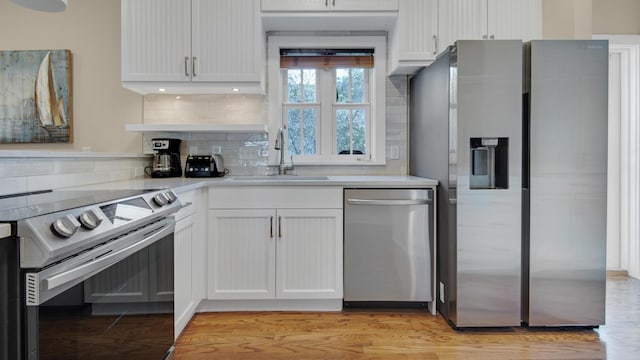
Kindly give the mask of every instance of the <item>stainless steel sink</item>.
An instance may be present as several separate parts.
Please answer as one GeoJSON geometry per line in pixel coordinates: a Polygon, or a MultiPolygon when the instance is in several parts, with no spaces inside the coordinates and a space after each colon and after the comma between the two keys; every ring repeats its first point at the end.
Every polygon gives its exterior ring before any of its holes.
{"type": "Polygon", "coordinates": [[[317,181],[328,180],[328,176],[313,176],[291,175],[267,175],[265,176],[233,176],[226,179],[231,180],[241,180],[262,181],[317,181]]]}

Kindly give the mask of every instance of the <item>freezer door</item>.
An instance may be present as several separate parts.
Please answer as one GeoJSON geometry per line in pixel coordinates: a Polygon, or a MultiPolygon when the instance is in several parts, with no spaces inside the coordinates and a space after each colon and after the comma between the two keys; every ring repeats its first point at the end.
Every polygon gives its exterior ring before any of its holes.
{"type": "MultiPolygon", "coordinates": [[[[522,117],[523,43],[516,40],[492,40],[488,41],[457,41],[457,82],[451,86],[456,86],[457,97],[451,110],[449,121],[450,144],[455,143],[456,201],[448,220],[456,226],[446,241],[455,243],[455,265],[447,270],[454,272],[454,283],[444,283],[451,313],[450,320],[455,327],[519,326],[521,322],[521,269],[522,117]],[[488,155],[483,163],[481,149],[487,150],[488,155]]],[[[447,280],[446,274],[442,274],[441,279],[447,280]]]]}
{"type": "Polygon", "coordinates": [[[606,41],[531,41],[530,49],[530,227],[528,252],[530,256],[528,303],[529,309],[523,320],[531,326],[595,326],[604,324],[605,317],[607,133],[608,46],[606,41]]]}

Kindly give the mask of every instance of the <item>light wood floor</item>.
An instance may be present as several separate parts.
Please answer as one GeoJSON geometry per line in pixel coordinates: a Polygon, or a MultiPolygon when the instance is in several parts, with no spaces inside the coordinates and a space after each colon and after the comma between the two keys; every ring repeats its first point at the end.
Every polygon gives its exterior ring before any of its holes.
{"type": "Polygon", "coordinates": [[[607,303],[606,324],[595,330],[531,330],[520,328],[511,329],[455,332],[441,316],[433,316],[417,310],[391,311],[351,311],[339,313],[205,313],[196,315],[178,340],[175,352],[176,359],[414,359],[556,359],[560,360],[579,359],[640,360],[640,280],[619,276],[609,276],[607,282],[607,303]]]}

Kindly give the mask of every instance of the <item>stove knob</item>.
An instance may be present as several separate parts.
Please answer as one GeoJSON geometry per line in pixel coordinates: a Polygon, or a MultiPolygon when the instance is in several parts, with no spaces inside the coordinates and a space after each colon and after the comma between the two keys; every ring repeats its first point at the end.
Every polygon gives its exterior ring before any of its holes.
{"type": "Polygon", "coordinates": [[[98,217],[98,216],[94,210],[87,210],[80,215],[79,219],[78,219],[83,227],[90,230],[94,229],[100,225],[102,221],[102,219],[98,217]]]}
{"type": "Polygon", "coordinates": [[[170,191],[163,194],[165,195],[167,199],[169,204],[170,204],[176,201],[177,199],[176,195],[172,192],[170,191]]]}
{"type": "Polygon", "coordinates": [[[163,206],[167,204],[168,200],[167,196],[161,192],[153,197],[153,200],[156,204],[157,205],[162,207],[163,206]]]}
{"type": "Polygon", "coordinates": [[[61,237],[66,238],[71,237],[78,229],[82,225],[71,215],[66,215],[56,220],[51,226],[54,233],[61,237]]]}

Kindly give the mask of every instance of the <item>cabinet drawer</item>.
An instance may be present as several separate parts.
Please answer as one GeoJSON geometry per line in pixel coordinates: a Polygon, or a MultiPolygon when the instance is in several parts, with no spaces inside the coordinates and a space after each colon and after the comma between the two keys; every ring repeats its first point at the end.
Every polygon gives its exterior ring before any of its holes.
{"type": "Polygon", "coordinates": [[[209,209],[260,208],[325,208],[342,209],[342,187],[322,187],[312,186],[290,187],[264,186],[257,186],[255,187],[234,187],[212,188],[209,191],[209,209]]]}

